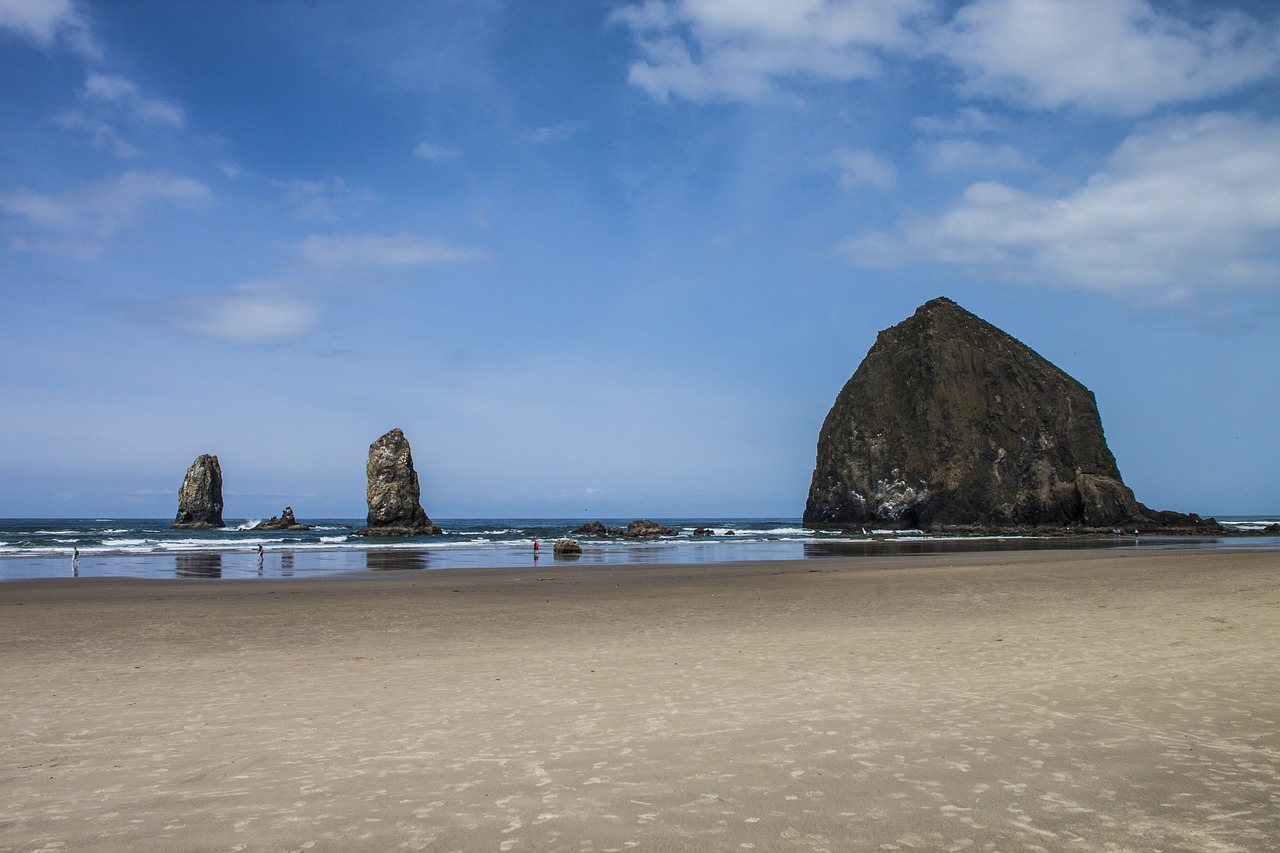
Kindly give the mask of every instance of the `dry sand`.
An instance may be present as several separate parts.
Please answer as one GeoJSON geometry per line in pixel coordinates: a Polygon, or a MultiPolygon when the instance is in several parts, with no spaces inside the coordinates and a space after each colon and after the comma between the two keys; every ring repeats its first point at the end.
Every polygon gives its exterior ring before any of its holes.
{"type": "Polygon", "coordinates": [[[1280,557],[1276,552],[1136,553],[1085,551],[846,559],[688,567],[600,568],[547,564],[527,570],[396,573],[343,580],[241,582],[74,580],[0,583],[0,851],[706,850],[1253,851],[1280,849],[1280,557]]]}

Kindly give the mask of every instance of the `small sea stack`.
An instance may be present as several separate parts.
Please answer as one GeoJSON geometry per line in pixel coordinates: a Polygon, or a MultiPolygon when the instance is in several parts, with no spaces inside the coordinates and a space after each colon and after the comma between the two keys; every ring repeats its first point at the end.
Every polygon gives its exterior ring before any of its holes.
{"type": "Polygon", "coordinates": [[[370,446],[366,469],[368,481],[367,490],[368,513],[366,526],[357,531],[361,535],[392,536],[411,536],[440,534],[444,532],[430,520],[420,504],[421,493],[418,475],[415,469],[409,442],[398,427],[383,435],[370,446]]]}
{"type": "Polygon", "coordinates": [[[177,529],[209,529],[225,527],[222,515],[224,504],[222,490],[222,474],[218,458],[214,455],[202,454],[196,458],[188,470],[179,491],[177,512],[175,520],[171,527],[177,529]]]}
{"type": "Polygon", "coordinates": [[[1093,392],[1021,342],[943,297],[923,304],[912,317],[880,333],[869,352],[838,395],[822,427],[803,523],[810,528],[883,528],[999,532],[1030,529],[1154,529],[1209,533],[1221,529],[1214,521],[1172,512],[1155,512],[1140,504],[1124,483],[1106,440],[1093,392]]]}
{"type": "Polygon", "coordinates": [[[250,530],[283,530],[304,531],[312,529],[309,525],[302,524],[297,521],[291,506],[286,506],[280,516],[274,516],[253,526],[250,530]]]}

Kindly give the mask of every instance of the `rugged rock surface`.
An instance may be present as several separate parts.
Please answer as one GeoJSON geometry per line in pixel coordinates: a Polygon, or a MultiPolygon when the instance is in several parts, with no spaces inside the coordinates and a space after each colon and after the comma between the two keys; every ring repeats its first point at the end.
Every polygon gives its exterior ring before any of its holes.
{"type": "Polygon", "coordinates": [[[272,517],[254,526],[250,530],[310,530],[311,526],[298,523],[291,507],[286,506],[281,515],[272,517]]]}
{"type": "Polygon", "coordinates": [[[1063,528],[1185,529],[1214,534],[1221,530],[1215,522],[1177,513],[1156,513],[1139,504],[1123,481],[1106,441],[1093,393],[1025,345],[943,297],[924,304],[907,320],[883,332],[838,396],[823,425],[818,442],[817,459],[803,520],[806,526],[823,529],[865,527],[988,530],[1063,528]]]}
{"type": "Polygon", "coordinates": [[[677,535],[678,531],[663,526],[647,519],[639,519],[631,522],[622,534],[625,538],[651,538],[663,536],[672,536],[677,535]]]}
{"type": "Polygon", "coordinates": [[[555,541],[553,548],[553,554],[557,557],[575,557],[582,555],[582,547],[578,542],[570,538],[562,538],[555,541]]]}
{"type": "Polygon", "coordinates": [[[602,522],[598,522],[585,523],[576,530],[570,533],[571,536],[577,536],[593,538],[620,537],[624,535],[624,530],[619,527],[606,527],[602,522]]]}
{"type": "Polygon", "coordinates": [[[414,467],[409,443],[400,429],[395,427],[370,445],[366,469],[368,481],[367,490],[368,509],[366,526],[357,531],[362,535],[396,536],[407,535],[434,535],[442,532],[427,516],[420,503],[421,494],[418,475],[414,467]]]}
{"type": "Polygon", "coordinates": [[[215,455],[201,454],[191,465],[180,488],[178,500],[178,510],[172,528],[191,529],[221,528],[225,526],[222,515],[224,504],[222,492],[222,477],[219,460],[215,455]]]}

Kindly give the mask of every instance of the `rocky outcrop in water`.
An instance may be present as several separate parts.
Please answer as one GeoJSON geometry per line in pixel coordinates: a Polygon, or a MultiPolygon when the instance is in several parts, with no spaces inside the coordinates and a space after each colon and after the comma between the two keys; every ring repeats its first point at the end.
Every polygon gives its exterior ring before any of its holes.
{"type": "Polygon", "coordinates": [[[410,446],[402,431],[397,428],[389,431],[370,446],[366,469],[368,482],[367,489],[368,512],[366,525],[357,532],[362,535],[397,536],[440,534],[442,530],[430,521],[420,503],[421,494],[418,475],[414,467],[410,446]]]}
{"type": "Polygon", "coordinates": [[[1139,503],[1123,481],[1105,438],[1094,396],[1088,389],[1017,340],[943,297],[922,305],[911,318],[883,332],[835,400],[819,435],[816,463],[803,520],[806,527],[847,529],[861,527],[985,530],[1064,528],[1184,529],[1216,534],[1221,528],[1194,515],[1152,511],[1139,503]]]}
{"type": "Polygon", "coordinates": [[[679,533],[675,529],[669,528],[647,519],[640,519],[631,522],[622,535],[627,538],[652,538],[677,535],[679,533]]]}
{"type": "Polygon", "coordinates": [[[560,538],[555,541],[553,548],[553,555],[557,557],[569,557],[571,558],[581,556],[582,550],[581,544],[570,538],[560,538]]]}
{"type": "Polygon", "coordinates": [[[626,529],[619,527],[606,527],[601,521],[586,523],[570,533],[571,536],[578,536],[588,538],[603,538],[607,537],[628,538],[652,538],[678,535],[678,531],[661,525],[647,519],[641,519],[630,522],[626,529]]]}
{"type": "Polygon", "coordinates": [[[250,528],[252,530],[294,530],[303,531],[312,529],[309,525],[298,523],[291,507],[286,506],[280,516],[274,516],[250,528]]]}
{"type": "Polygon", "coordinates": [[[178,510],[172,528],[187,529],[208,529],[225,527],[222,516],[224,505],[222,491],[222,475],[218,458],[214,455],[202,454],[190,465],[180,489],[178,499],[178,510]]]}

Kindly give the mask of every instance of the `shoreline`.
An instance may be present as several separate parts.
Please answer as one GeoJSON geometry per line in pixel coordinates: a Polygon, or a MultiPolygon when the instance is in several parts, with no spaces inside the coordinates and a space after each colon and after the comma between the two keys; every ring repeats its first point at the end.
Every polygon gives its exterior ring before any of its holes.
{"type": "Polygon", "coordinates": [[[1270,551],[1123,551],[1090,549],[643,566],[552,565],[371,574],[273,583],[231,580],[211,585],[113,577],[0,583],[0,781],[0,851],[90,848],[107,853],[134,849],[729,850],[756,849],[1105,849],[1260,850],[1280,836],[1280,660],[1280,555],[1270,551]]]}
{"type": "Polygon", "coordinates": [[[427,571],[577,564],[596,567],[727,563],[978,552],[1065,550],[1280,550],[1280,537],[1251,533],[1222,537],[1104,535],[1050,536],[1012,535],[869,535],[865,536],[799,535],[782,521],[754,522],[766,528],[716,536],[683,535],[648,539],[602,540],[580,539],[581,555],[556,555],[552,547],[558,535],[554,528],[482,530],[455,537],[347,541],[328,534],[332,527],[313,533],[280,533],[273,539],[242,531],[217,531],[205,538],[170,537],[143,526],[131,531],[108,527],[109,539],[95,530],[39,530],[31,534],[55,543],[26,548],[11,532],[0,546],[0,585],[37,578],[82,580],[92,577],[162,578],[172,580],[295,579],[404,570],[427,571]],[[539,538],[544,547],[536,552],[532,544],[539,538]],[[79,558],[72,559],[74,543],[78,542],[79,558]]]}

